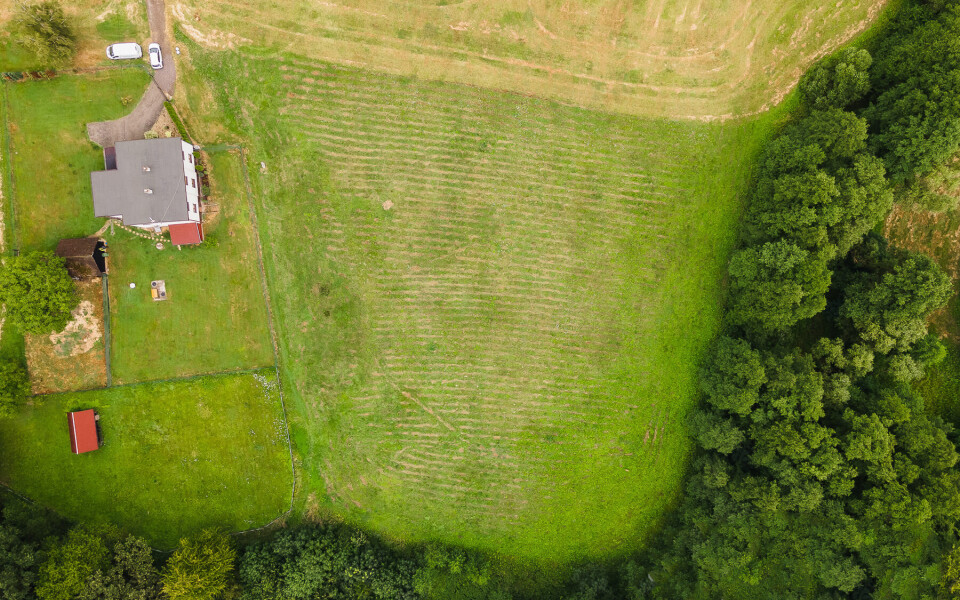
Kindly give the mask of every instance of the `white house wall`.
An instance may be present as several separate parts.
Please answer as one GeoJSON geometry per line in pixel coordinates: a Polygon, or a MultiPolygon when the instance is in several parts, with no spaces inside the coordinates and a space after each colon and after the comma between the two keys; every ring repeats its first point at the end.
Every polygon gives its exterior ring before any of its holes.
{"type": "Polygon", "coordinates": [[[183,163],[188,209],[188,217],[191,221],[200,222],[199,201],[200,182],[196,171],[196,167],[193,154],[193,145],[181,141],[183,157],[183,163]]]}

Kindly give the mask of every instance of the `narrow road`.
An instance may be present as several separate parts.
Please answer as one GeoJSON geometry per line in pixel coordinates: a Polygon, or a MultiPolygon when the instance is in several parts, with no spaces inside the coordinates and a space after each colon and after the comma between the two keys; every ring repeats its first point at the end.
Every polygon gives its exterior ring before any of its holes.
{"type": "MultiPolygon", "coordinates": [[[[154,124],[164,107],[164,101],[173,96],[175,88],[176,74],[173,47],[167,38],[165,26],[165,6],[163,0],[146,0],[147,4],[149,25],[151,33],[151,42],[160,43],[164,65],[160,70],[150,70],[153,79],[137,105],[130,114],[117,120],[91,123],[87,125],[88,137],[95,143],[103,147],[113,146],[117,141],[143,139],[143,135],[154,124]]],[[[146,56],[148,43],[142,44],[146,56]]]]}

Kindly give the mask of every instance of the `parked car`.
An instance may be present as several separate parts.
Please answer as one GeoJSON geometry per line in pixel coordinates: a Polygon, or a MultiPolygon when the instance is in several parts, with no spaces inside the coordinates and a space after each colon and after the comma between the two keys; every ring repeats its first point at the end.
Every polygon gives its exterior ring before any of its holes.
{"type": "Polygon", "coordinates": [[[113,60],[124,59],[134,59],[142,57],[142,50],[138,43],[118,43],[107,46],[106,53],[107,57],[113,60]]]}
{"type": "Polygon", "coordinates": [[[156,43],[151,43],[148,47],[148,52],[151,65],[153,69],[161,69],[163,65],[162,55],[160,46],[156,43]]]}

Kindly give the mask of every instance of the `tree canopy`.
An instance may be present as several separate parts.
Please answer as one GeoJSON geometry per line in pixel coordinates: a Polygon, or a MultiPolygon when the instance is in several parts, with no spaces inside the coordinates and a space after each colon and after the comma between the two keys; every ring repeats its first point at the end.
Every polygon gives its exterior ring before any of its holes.
{"type": "Polygon", "coordinates": [[[0,418],[12,416],[32,392],[26,366],[18,360],[0,360],[0,418]]]}
{"type": "Polygon", "coordinates": [[[815,109],[838,108],[845,108],[857,102],[865,96],[870,88],[870,68],[873,62],[870,53],[864,49],[848,47],[822,61],[810,69],[800,80],[799,89],[803,101],[815,109]]]}
{"type": "Polygon", "coordinates": [[[226,536],[214,530],[205,530],[193,538],[183,538],[167,562],[162,575],[162,592],[171,600],[214,600],[220,597],[226,590],[235,565],[236,551],[226,536]]]}
{"type": "Polygon", "coordinates": [[[76,35],[59,3],[54,0],[45,0],[34,4],[21,3],[15,17],[18,27],[18,42],[35,53],[38,58],[48,65],[53,66],[66,62],[74,55],[76,44],[76,35]]]}
{"type": "Polygon", "coordinates": [[[8,317],[25,332],[42,334],[62,330],[69,321],[71,312],[79,301],[73,282],[66,269],[64,260],[51,252],[34,252],[6,258],[0,270],[0,300],[6,307],[8,317]]]}

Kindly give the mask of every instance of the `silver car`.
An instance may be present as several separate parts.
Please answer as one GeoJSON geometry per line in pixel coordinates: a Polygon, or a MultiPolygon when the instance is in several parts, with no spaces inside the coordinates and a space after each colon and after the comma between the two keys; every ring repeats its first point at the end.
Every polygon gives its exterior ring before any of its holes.
{"type": "Polygon", "coordinates": [[[156,43],[151,43],[148,48],[150,63],[153,69],[161,69],[163,65],[162,55],[160,45],[156,43]]]}

